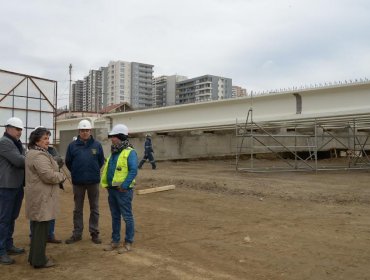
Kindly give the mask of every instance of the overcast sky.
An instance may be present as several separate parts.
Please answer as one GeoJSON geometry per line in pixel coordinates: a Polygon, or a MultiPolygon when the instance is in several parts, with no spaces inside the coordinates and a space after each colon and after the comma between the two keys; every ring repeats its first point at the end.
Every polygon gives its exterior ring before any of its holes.
{"type": "Polygon", "coordinates": [[[243,86],[249,91],[270,90],[289,87],[370,77],[370,0],[364,0],[166,0],[89,0],[85,1],[71,0],[0,0],[0,69],[8,70],[56,80],[59,84],[59,105],[66,105],[68,101],[68,67],[71,62],[73,66],[72,80],[82,79],[91,70],[107,65],[110,60],[135,61],[154,65],[154,76],[179,74],[190,78],[206,74],[210,74],[232,78],[233,84],[243,86]]]}

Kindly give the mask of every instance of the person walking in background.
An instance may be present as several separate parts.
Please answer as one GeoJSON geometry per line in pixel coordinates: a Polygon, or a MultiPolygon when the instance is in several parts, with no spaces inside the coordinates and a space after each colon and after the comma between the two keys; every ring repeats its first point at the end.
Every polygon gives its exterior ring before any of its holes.
{"type": "Polygon", "coordinates": [[[16,261],[8,256],[25,253],[24,248],[19,248],[14,245],[13,239],[13,235],[15,224],[15,220],[18,218],[21,207],[24,194],[25,160],[25,152],[20,139],[22,134],[23,126],[22,120],[16,117],[12,117],[6,121],[4,136],[0,138],[0,264],[10,265],[16,261]]]}
{"type": "Polygon", "coordinates": [[[151,136],[150,134],[146,134],[146,138],[144,146],[144,156],[142,160],[140,162],[138,168],[141,169],[143,165],[148,159],[151,164],[153,170],[156,169],[156,165],[155,160],[153,155],[154,151],[153,150],[151,136]]]}
{"type": "Polygon", "coordinates": [[[100,244],[101,240],[99,237],[99,194],[100,170],[104,163],[104,152],[101,144],[92,137],[91,132],[92,127],[90,122],[87,120],[81,120],[78,125],[79,134],[76,140],[72,141],[68,146],[65,159],[65,164],[71,173],[74,197],[74,204],[73,219],[74,229],[71,237],[64,242],[67,244],[71,244],[81,240],[84,226],[83,221],[83,209],[85,194],[87,192],[90,207],[89,230],[92,242],[96,244],[100,244]]]}
{"type": "Polygon", "coordinates": [[[26,178],[25,195],[25,199],[26,217],[30,220],[32,236],[28,262],[35,268],[47,268],[56,265],[51,259],[46,257],[46,245],[48,238],[48,234],[51,220],[55,220],[56,216],[59,211],[59,184],[65,181],[65,175],[60,171],[57,163],[48,151],[50,131],[43,127],[39,127],[30,134],[28,146],[29,150],[26,155],[25,164],[25,174],[26,178]]]}
{"type": "Polygon", "coordinates": [[[134,234],[135,230],[134,225],[134,219],[132,211],[133,190],[138,167],[137,162],[138,160],[136,152],[133,148],[128,139],[128,128],[123,124],[116,124],[108,136],[111,140],[111,153],[103,169],[101,181],[102,187],[108,189],[108,201],[112,218],[112,240],[110,245],[103,250],[110,251],[118,249],[118,253],[122,253],[130,251],[134,238],[134,234]],[[126,224],[125,237],[123,247],[120,248],[120,242],[121,238],[120,234],[121,228],[121,215],[126,224]]]}

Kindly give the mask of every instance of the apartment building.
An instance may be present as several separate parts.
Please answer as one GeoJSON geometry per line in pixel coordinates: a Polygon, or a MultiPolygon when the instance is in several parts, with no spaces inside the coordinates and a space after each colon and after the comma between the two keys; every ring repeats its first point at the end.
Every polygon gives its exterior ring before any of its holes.
{"type": "Polygon", "coordinates": [[[88,75],[82,80],[78,80],[72,84],[72,102],[71,111],[78,111],[99,112],[102,108],[103,104],[102,87],[102,76],[103,72],[101,67],[99,70],[90,70],[88,75]]]}
{"type": "Polygon", "coordinates": [[[128,102],[134,109],[143,109],[152,107],[152,102],[153,96],[152,89],[153,65],[134,62],[118,61],[110,61],[107,67],[102,67],[102,74],[103,80],[102,84],[103,90],[103,106],[105,107],[124,102],[128,102]]]}
{"type": "Polygon", "coordinates": [[[133,62],[131,64],[131,102],[129,102],[133,108],[138,109],[142,109],[151,108],[153,105],[153,93],[152,89],[153,71],[153,65],[133,62]]]}
{"type": "Polygon", "coordinates": [[[110,61],[107,67],[104,67],[102,76],[104,77],[103,83],[104,107],[112,105],[121,103],[125,101],[131,104],[131,63],[123,61],[110,61]]]}
{"type": "Polygon", "coordinates": [[[233,98],[238,97],[240,97],[247,96],[247,92],[246,89],[239,86],[232,86],[232,96],[233,98]]]}
{"type": "Polygon", "coordinates": [[[176,83],[187,79],[187,77],[178,75],[172,75],[170,76],[160,76],[153,79],[153,107],[158,107],[171,106],[176,104],[176,83]]]}
{"type": "Polygon", "coordinates": [[[83,87],[83,111],[95,112],[99,112],[101,110],[102,106],[102,70],[90,70],[89,75],[84,78],[83,87]]]}
{"type": "Polygon", "coordinates": [[[230,98],[232,97],[232,79],[228,78],[210,75],[206,75],[198,77],[181,81],[176,83],[176,104],[181,104],[201,102],[215,100],[220,100],[230,98]]]}
{"type": "Polygon", "coordinates": [[[83,80],[78,80],[73,84],[72,85],[72,98],[71,111],[83,111],[83,80]]]}

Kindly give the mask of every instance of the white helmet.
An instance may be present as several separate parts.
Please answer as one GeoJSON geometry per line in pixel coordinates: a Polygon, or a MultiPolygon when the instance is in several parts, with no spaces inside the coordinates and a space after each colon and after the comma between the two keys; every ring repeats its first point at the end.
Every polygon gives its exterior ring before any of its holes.
{"type": "Polygon", "coordinates": [[[145,136],[149,138],[151,137],[151,134],[149,133],[148,132],[145,136]]]}
{"type": "Polygon", "coordinates": [[[120,134],[124,134],[124,135],[128,136],[128,129],[126,125],[122,124],[117,124],[117,126],[116,124],[108,135],[111,136],[120,134]]]}
{"type": "Polygon", "coordinates": [[[6,123],[6,126],[10,126],[22,129],[23,131],[23,124],[22,120],[16,117],[11,117],[13,118],[8,119],[6,123]]]}
{"type": "Polygon", "coordinates": [[[39,126],[35,127],[36,128],[32,131],[34,131],[40,128],[46,128],[43,126],[39,126]]]}
{"type": "Polygon", "coordinates": [[[78,125],[78,129],[92,129],[92,127],[91,123],[87,120],[81,120],[78,125]]]}

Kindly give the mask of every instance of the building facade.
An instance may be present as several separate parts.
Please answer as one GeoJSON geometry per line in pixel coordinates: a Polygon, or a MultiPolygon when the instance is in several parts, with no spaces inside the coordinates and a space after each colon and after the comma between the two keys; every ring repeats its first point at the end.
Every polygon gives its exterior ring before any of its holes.
{"type": "Polygon", "coordinates": [[[125,102],[131,103],[131,63],[123,61],[110,61],[107,67],[104,68],[103,73],[103,85],[104,90],[103,93],[105,102],[104,107],[125,102]]]}
{"type": "Polygon", "coordinates": [[[83,107],[83,111],[95,112],[99,112],[101,110],[102,106],[102,71],[100,70],[90,70],[89,75],[84,78],[84,94],[83,107]]]}
{"type": "Polygon", "coordinates": [[[242,97],[247,96],[247,92],[246,89],[239,86],[232,86],[232,97],[234,98],[238,97],[242,97]]]}
{"type": "Polygon", "coordinates": [[[133,62],[131,64],[131,101],[130,103],[133,108],[138,109],[145,109],[153,107],[153,93],[152,89],[153,71],[153,65],[133,62]]]}
{"type": "Polygon", "coordinates": [[[206,101],[227,99],[232,97],[232,79],[217,76],[209,75],[202,76],[177,82],[176,85],[176,105],[182,104],[202,102],[206,101]]]}
{"type": "Polygon", "coordinates": [[[72,104],[71,111],[83,111],[83,89],[84,81],[82,80],[78,80],[73,84],[72,85],[72,104]]]}
{"type": "Polygon", "coordinates": [[[169,76],[163,76],[157,77],[153,79],[153,107],[158,107],[171,106],[176,105],[176,83],[187,79],[187,77],[178,75],[173,75],[169,76]]]}

